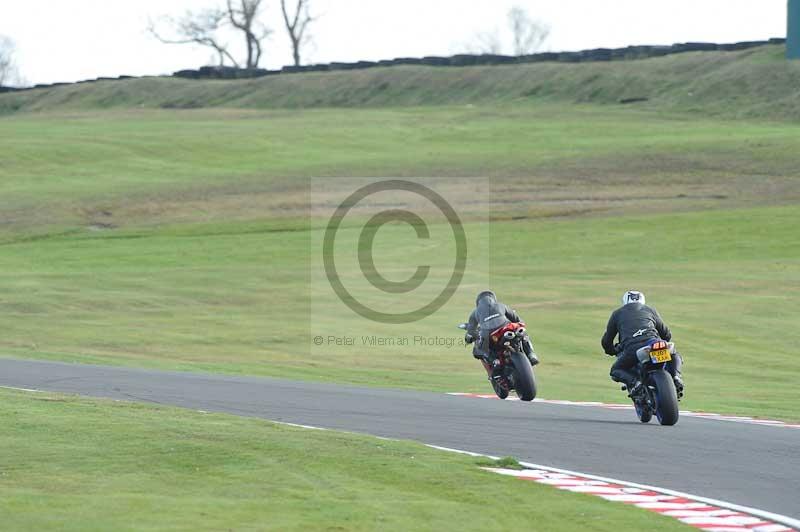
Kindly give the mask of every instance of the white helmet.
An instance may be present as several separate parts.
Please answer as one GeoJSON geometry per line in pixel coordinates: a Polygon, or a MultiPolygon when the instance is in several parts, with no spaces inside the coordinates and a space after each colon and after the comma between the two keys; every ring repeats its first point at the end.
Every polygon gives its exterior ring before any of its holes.
{"type": "Polygon", "coordinates": [[[630,303],[636,303],[645,304],[646,302],[645,295],[638,291],[627,291],[622,298],[622,304],[626,305],[630,303]]]}

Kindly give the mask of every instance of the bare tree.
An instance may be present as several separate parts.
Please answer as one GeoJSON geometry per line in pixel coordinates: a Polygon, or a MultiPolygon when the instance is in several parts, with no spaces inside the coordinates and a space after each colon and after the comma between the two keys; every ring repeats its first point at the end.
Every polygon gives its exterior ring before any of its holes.
{"type": "Polygon", "coordinates": [[[199,11],[187,11],[183,16],[176,18],[167,16],[161,19],[161,24],[169,27],[168,34],[158,30],[157,25],[151,21],[148,30],[157,39],[166,44],[194,44],[211,48],[215,51],[221,66],[228,60],[236,67],[257,68],[263,55],[262,42],[270,33],[269,29],[262,25],[259,20],[263,0],[226,0],[225,7],[206,9],[199,11]],[[243,34],[245,38],[246,59],[242,62],[236,60],[229,45],[224,39],[227,30],[232,29],[243,34]]]}
{"type": "Polygon", "coordinates": [[[262,5],[262,0],[227,0],[227,4],[228,22],[235,28],[239,30],[245,35],[247,55],[246,68],[257,68],[260,62],[262,55],[262,42],[271,32],[269,29],[259,23],[258,18],[262,5]]]}
{"type": "Polygon", "coordinates": [[[545,23],[531,18],[526,9],[519,6],[514,6],[509,11],[507,17],[513,40],[513,52],[515,56],[520,56],[534,53],[539,50],[544,42],[548,37],[550,33],[550,27],[545,23]]]}
{"type": "Polygon", "coordinates": [[[148,31],[161,42],[168,44],[195,44],[212,48],[217,54],[220,66],[224,66],[226,58],[237,68],[239,64],[228,50],[228,45],[222,42],[219,33],[228,15],[225,11],[218,9],[207,9],[199,12],[193,12],[187,11],[181,18],[163,17],[163,22],[172,28],[173,37],[165,37],[158,31],[155,23],[150,21],[148,31]]]}
{"type": "Polygon", "coordinates": [[[301,52],[302,48],[309,38],[306,32],[308,25],[315,20],[310,13],[310,6],[311,0],[296,0],[296,4],[292,15],[288,12],[286,0],[281,0],[281,6],[284,22],[292,45],[294,65],[301,66],[301,52]]]}
{"type": "Polygon", "coordinates": [[[21,82],[19,77],[14,58],[15,48],[14,42],[7,37],[0,35],[0,86],[15,84],[21,82]]]}

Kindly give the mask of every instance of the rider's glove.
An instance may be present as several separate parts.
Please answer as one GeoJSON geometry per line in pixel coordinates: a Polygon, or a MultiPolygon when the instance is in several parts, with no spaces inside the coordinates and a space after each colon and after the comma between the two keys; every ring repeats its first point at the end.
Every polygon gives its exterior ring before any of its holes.
{"type": "Polygon", "coordinates": [[[466,333],[464,339],[464,340],[466,344],[470,344],[474,342],[476,340],[475,339],[470,333],[466,333]]]}

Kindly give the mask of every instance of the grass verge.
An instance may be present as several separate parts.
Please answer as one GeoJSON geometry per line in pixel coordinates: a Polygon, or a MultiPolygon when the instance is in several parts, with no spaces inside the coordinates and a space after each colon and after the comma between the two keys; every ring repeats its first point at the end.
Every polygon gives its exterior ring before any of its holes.
{"type": "Polygon", "coordinates": [[[1,390],[0,433],[0,513],[3,528],[11,530],[316,530],[483,530],[514,527],[535,530],[584,530],[613,531],[622,529],[687,530],[685,526],[663,516],[581,494],[568,494],[543,485],[506,478],[479,469],[474,459],[433,450],[418,444],[383,440],[358,435],[291,428],[258,420],[137,404],[75,398],[69,396],[1,390]]]}

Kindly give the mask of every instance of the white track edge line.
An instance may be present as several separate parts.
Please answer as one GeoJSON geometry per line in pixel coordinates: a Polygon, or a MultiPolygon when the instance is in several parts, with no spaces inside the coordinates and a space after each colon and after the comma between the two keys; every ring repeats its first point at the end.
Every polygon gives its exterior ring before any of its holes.
{"type": "MultiPolygon", "coordinates": [[[[779,514],[714,499],[690,494],[674,490],[646,485],[637,483],[577,472],[569,470],[521,461],[518,463],[527,468],[543,470],[556,473],[560,473],[641,489],[688,499],[770,520],[800,531],[800,520],[779,514]]],[[[477,457],[483,457],[495,460],[499,460],[499,457],[468,451],[426,444],[427,446],[444,451],[452,452],[477,457]]]]}
{"type": "Polygon", "coordinates": [[[36,393],[44,393],[40,390],[32,389],[16,387],[8,386],[4,386],[0,385],[0,389],[6,389],[20,391],[36,393]]]}

